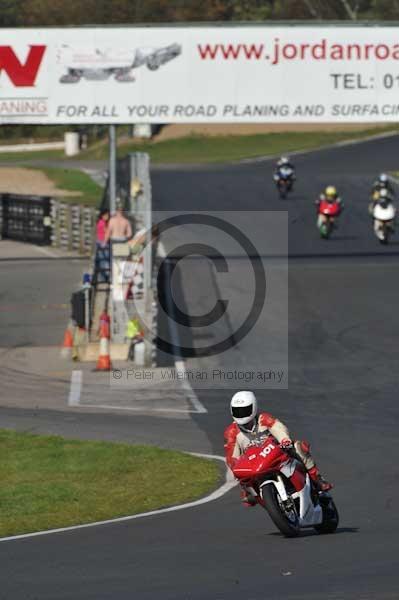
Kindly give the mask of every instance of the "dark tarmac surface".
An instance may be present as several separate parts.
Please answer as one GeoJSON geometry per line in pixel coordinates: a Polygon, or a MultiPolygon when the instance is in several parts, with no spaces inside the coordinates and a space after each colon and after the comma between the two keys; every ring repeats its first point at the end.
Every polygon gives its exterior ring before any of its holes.
{"type": "MultiPolygon", "coordinates": [[[[397,587],[399,519],[395,504],[399,489],[399,472],[395,460],[398,420],[398,269],[399,235],[386,247],[380,247],[373,234],[367,212],[368,191],[375,173],[398,168],[398,136],[297,157],[298,183],[295,193],[288,200],[279,202],[270,180],[271,163],[184,170],[179,176],[173,170],[153,172],[155,208],[206,210],[289,210],[289,354],[290,382],[288,390],[258,390],[260,406],[284,419],[294,436],[311,440],[315,456],[326,476],[336,484],[334,495],[342,518],[336,535],[319,536],[311,532],[296,540],[282,539],[263,510],[241,508],[236,489],[216,502],[192,509],[131,522],[17,541],[0,543],[1,576],[0,599],[88,599],[243,600],[283,599],[294,600],[392,600],[398,597],[397,587]],[[318,239],[312,203],[322,186],[336,184],[347,204],[338,230],[328,242],[318,239]]],[[[81,416],[0,409],[3,426],[61,433],[65,435],[113,439],[144,438],[169,446],[222,453],[222,430],[228,423],[229,392],[197,392],[209,413],[193,417],[188,436],[186,422],[129,416],[89,415],[81,416]],[[196,430],[209,440],[201,449],[196,430]]],[[[264,333],[260,327],[256,334],[261,341],[264,333]]]]}

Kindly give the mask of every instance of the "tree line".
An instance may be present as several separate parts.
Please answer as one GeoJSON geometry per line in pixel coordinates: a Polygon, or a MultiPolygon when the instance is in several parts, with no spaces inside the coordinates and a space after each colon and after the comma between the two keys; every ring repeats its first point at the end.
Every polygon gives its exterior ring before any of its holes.
{"type": "Polygon", "coordinates": [[[0,0],[0,27],[64,26],[71,25],[105,25],[118,24],[215,21],[260,21],[292,19],[297,20],[392,20],[399,19],[399,0],[204,0],[200,3],[194,0],[6,0],[0,0]]]}

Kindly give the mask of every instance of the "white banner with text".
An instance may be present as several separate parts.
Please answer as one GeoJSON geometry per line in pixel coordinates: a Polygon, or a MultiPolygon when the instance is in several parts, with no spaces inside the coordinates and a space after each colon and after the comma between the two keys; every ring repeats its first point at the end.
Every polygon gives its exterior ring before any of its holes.
{"type": "Polygon", "coordinates": [[[399,121],[399,39],[397,27],[279,26],[206,27],[71,28],[59,29],[2,29],[0,47],[0,123],[124,123],[321,122],[399,121]]]}

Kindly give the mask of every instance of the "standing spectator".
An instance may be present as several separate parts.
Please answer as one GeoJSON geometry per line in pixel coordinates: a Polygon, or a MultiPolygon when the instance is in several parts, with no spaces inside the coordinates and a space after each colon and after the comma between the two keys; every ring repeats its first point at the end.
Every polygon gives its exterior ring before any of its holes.
{"type": "Polygon", "coordinates": [[[117,204],[116,211],[115,215],[112,216],[109,221],[109,225],[106,232],[106,241],[117,242],[125,242],[132,237],[132,230],[131,225],[129,221],[123,214],[123,210],[121,204],[117,204]]]}
{"type": "Polygon", "coordinates": [[[109,223],[110,217],[110,213],[108,209],[104,209],[106,210],[102,210],[98,218],[96,228],[96,238],[97,244],[106,244],[106,233],[109,223]]]}
{"type": "Polygon", "coordinates": [[[100,212],[96,227],[96,259],[97,281],[102,282],[109,282],[110,260],[109,243],[107,237],[108,227],[109,229],[110,214],[109,210],[106,209],[100,212]]]}

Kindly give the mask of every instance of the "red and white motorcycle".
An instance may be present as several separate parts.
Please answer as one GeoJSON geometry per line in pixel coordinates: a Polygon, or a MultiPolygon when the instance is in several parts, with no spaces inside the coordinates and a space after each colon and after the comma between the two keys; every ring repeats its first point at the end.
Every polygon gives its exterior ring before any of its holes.
{"type": "Polygon", "coordinates": [[[340,203],[336,202],[330,202],[326,200],[322,200],[318,206],[318,217],[317,224],[320,234],[323,239],[328,239],[330,236],[334,227],[336,220],[339,216],[341,212],[341,207],[340,203]]]}
{"type": "Polygon", "coordinates": [[[313,527],[318,533],[332,533],[336,530],[339,520],[338,512],[330,493],[317,491],[302,462],[294,452],[283,450],[272,435],[258,446],[250,445],[233,466],[233,474],[245,488],[250,496],[266,510],[274,523],[283,535],[290,537],[298,536],[301,529],[313,527]]]}

